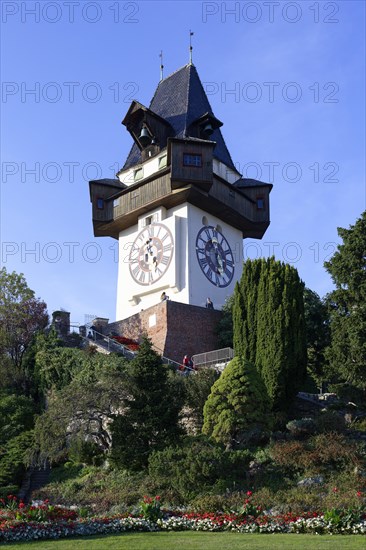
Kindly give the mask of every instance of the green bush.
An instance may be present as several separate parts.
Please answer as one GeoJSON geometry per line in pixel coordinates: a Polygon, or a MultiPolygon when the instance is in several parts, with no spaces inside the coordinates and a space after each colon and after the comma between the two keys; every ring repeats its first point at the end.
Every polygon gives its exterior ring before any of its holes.
{"type": "Polygon", "coordinates": [[[208,512],[223,512],[228,507],[227,498],[225,495],[219,495],[215,494],[213,495],[207,494],[199,495],[195,498],[194,498],[190,504],[190,508],[197,512],[203,513],[208,512]]]}
{"type": "Polygon", "coordinates": [[[177,499],[189,500],[200,494],[209,494],[217,492],[222,492],[236,484],[240,486],[245,484],[245,472],[251,458],[249,451],[226,451],[221,447],[213,444],[201,438],[187,440],[185,447],[169,447],[162,451],[153,452],[149,460],[149,475],[161,489],[173,489],[177,499]]]}
{"type": "Polygon", "coordinates": [[[87,441],[80,437],[71,440],[68,450],[68,455],[71,462],[76,463],[80,463],[88,465],[92,465],[96,466],[101,465],[104,459],[104,455],[98,445],[93,441],[87,441]]]}
{"type": "Polygon", "coordinates": [[[26,431],[15,437],[13,437],[3,449],[0,455],[0,486],[14,484],[20,485],[26,469],[27,453],[33,442],[33,431],[26,431]]]}
{"type": "Polygon", "coordinates": [[[12,394],[9,395],[5,392],[0,392],[0,445],[8,443],[10,439],[18,435],[24,431],[32,429],[34,425],[33,416],[35,411],[35,407],[33,401],[25,396],[12,394]]]}
{"type": "Polygon", "coordinates": [[[310,474],[324,472],[329,472],[330,469],[337,470],[343,469],[349,471],[362,463],[362,451],[360,446],[347,439],[344,435],[333,432],[332,433],[320,434],[312,437],[305,441],[289,441],[276,443],[270,448],[271,456],[275,463],[284,468],[289,472],[307,473],[310,474]]]}
{"type": "Polygon", "coordinates": [[[220,377],[214,384],[204,407],[204,423],[202,431],[219,443],[225,444],[227,448],[240,448],[248,444],[248,433],[261,432],[270,427],[270,401],[264,384],[255,366],[241,357],[238,356],[231,360],[220,377]]]}
{"type": "Polygon", "coordinates": [[[319,414],[315,421],[316,424],[316,428],[319,433],[327,433],[331,432],[344,433],[346,427],[344,417],[332,410],[325,410],[319,414]]]}
{"type": "Polygon", "coordinates": [[[316,430],[316,424],[313,418],[304,418],[297,420],[292,420],[286,424],[286,427],[293,437],[302,438],[314,434],[316,430]]]}
{"type": "Polygon", "coordinates": [[[366,417],[365,417],[361,419],[357,419],[354,423],[352,427],[353,427],[353,429],[366,432],[366,417]]]}
{"type": "Polygon", "coordinates": [[[112,470],[98,467],[77,465],[70,463],[70,467],[60,466],[51,470],[51,483],[33,493],[33,498],[48,499],[59,504],[69,505],[71,503],[84,507],[90,507],[94,513],[105,513],[118,508],[125,511],[131,506],[138,504],[144,494],[153,492],[149,487],[143,486],[144,476],[122,470],[112,470]]]}

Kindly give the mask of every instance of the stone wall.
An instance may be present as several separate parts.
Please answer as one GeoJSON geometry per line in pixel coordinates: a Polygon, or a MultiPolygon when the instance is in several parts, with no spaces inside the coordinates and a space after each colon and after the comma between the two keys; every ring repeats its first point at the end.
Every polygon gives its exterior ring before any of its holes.
{"type": "Polygon", "coordinates": [[[121,336],[140,340],[143,333],[147,333],[158,352],[167,357],[181,363],[184,354],[192,355],[218,349],[216,330],[217,324],[221,316],[221,312],[168,300],[157,304],[126,319],[108,324],[105,328],[104,333],[109,334],[113,332],[121,336]]]}

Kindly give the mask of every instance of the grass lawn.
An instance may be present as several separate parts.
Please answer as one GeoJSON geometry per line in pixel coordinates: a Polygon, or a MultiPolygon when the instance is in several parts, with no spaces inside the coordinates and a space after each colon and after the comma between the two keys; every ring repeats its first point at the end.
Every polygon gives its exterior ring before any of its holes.
{"type": "Polygon", "coordinates": [[[289,549],[323,550],[327,549],[334,550],[365,550],[366,544],[366,537],[361,535],[328,535],[318,536],[314,535],[268,534],[215,533],[193,532],[160,532],[156,533],[137,533],[108,536],[99,536],[49,541],[22,543],[10,543],[5,546],[18,549],[57,550],[102,550],[106,549],[125,550],[176,550],[180,547],[185,550],[276,550],[289,549]]]}

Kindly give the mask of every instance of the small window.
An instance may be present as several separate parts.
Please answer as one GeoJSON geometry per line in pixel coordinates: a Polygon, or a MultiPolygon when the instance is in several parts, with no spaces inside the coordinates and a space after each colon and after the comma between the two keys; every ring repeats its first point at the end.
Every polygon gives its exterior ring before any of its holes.
{"type": "Polygon", "coordinates": [[[145,226],[151,225],[153,222],[153,216],[149,216],[145,218],[145,226]]]}
{"type": "Polygon", "coordinates": [[[143,178],[143,168],[139,168],[134,171],[134,180],[135,182],[143,178]]]}
{"type": "Polygon", "coordinates": [[[167,155],[165,155],[159,158],[159,163],[158,165],[159,169],[165,168],[167,165],[167,155]]]}
{"type": "Polygon", "coordinates": [[[183,156],[183,166],[201,167],[202,165],[202,155],[198,154],[194,154],[184,153],[183,156]]]}
{"type": "Polygon", "coordinates": [[[265,202],[263,197],[258,197],[256,198],[257,208],[258,210],[266,208],[265,207],[265,202]]]}
{"type": "Polygon", "coordinates": [[[120,199],[118,198],[119,199],[114,199],[113,204],[114,207],[116,207],[120,205],[120,199]]]}
{"type": "Polygon", "coordinates": [[[102,198],[97,198],[97,208],[100,209],[104,209],[104,199],[102,198]]]}

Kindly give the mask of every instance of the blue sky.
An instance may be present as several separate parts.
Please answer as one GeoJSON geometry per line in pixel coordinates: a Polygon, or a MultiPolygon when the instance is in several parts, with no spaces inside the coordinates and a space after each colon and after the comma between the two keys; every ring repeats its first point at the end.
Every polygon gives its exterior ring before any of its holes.
{"type": "Polygon", "coordinates": [[[338,242],[337,228],[352,225],[365,209],[365,3],[361,1],[313,2],[208,2],[192,1],[92,2],[84,1],[2,2],[1,57],[2,88],[1,107],[1,263],[10,271],[23,272],[32,290],[47,303],[50,312],[61,307],[71,312],[71,321],[83,323],[85,314],[96,314],[114,320],[117,276],[117,243],[112,238],[93,238],[88,179],[111,177],[123,165],[132,141],[121,122],[133,98],[148,106],[159,80],[159,53],[163,49],[165,77],[188,62],[189,30],[193,30],[193,59],[215,114],[224,124],[222,132],[234,161],[245,177],[256,177],[274,183],[271,195],[271,225],[261,241],[245,241],[246,257],[274,256],[295,266],[307,286],[323,296],[333,288],[331,280],[322,263],[332,255],[338,242]]]}

